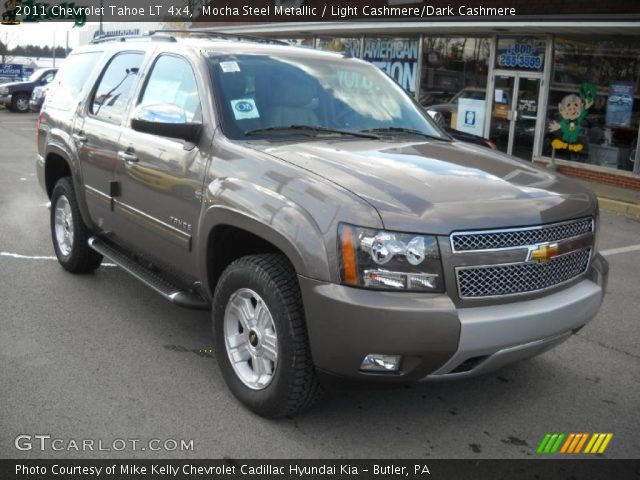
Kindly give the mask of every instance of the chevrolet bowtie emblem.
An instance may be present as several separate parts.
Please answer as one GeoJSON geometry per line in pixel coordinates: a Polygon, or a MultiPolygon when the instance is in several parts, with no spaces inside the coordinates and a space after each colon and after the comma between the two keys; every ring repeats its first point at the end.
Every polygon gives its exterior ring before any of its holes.
{"type": "Polygon", "coordinates": [[[542,263],[546,263],[559,254],[559,247],[557,243],[551,244],[544,244],[533,247],[530,248],[528,256],[527,261],[532,262],[542,263]]]}

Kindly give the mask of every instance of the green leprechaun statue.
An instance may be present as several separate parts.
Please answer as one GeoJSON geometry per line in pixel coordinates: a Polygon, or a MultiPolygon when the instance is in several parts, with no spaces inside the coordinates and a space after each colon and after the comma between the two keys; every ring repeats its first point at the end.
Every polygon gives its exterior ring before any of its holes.
{"type": "Polygon", "coordinates": [[[561,138],[557,138],[552,141],[552,146],[556,149],[567,149],[574,152],[579,152],[583,150],[584,146],[577,142],[582,128],[582,123],[587,115],[589,108],[593,105],[595,97],[597,93],[597,88],[594,84],[582,83],[580,89],[580,95],[572,94],[565,96],[558,105],[559,113],[561,117],[560,121],[550,121],[549,132],[561,131],[561,138]]]}

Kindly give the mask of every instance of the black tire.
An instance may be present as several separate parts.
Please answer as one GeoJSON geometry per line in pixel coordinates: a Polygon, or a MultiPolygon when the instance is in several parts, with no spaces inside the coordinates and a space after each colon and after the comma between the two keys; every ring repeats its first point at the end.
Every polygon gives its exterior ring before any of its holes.
{"type": "Polygon", "coordinates": [[[15,112],[25,113],[30,111],[29,102],[29,96],[25,94],[20,93],[12,96],[11,105],[11,110],[15,112]]]}
{"type": "Polygon", "coordinates": [[[72,273],[83,273],[93,271],[99,267],[103,259],[102,255],[90,248],[87,242],[92,234],[86,226],[81,216],[77,202],[71,177],[63,177],[56,184],[53,190],[51,198],[50,220],[52,240],[57,258],[62,267],[72,273]],[[63,204],[63,199],[67,199],[70,209],[72,224],[69,228],[73,235],[69,251],[65,252],[57,240],[56,227],[56,207],[63,204]]]}
{"type": "Polygon", "coordinates": [[[212,312],[212,320],[216,349],[216,356],[226,383],[236,398],[252,411],[264,417],[275,418],[298,413],[308,408],[319,398],[321,390],[311,356],[301,295],[295,271],[286,257],[279,254],[263,254],[243,257],[233,262],[223,273],[215,290],[212,312]],[[226,348],[224,326],[225,311],[232,295],[240,289],[250,289],[256,292],[263,300],[271,314],[278,341],[278,362],[269,384],[261,390],[251,389],[240,379],[234,370],[226,348]]]}

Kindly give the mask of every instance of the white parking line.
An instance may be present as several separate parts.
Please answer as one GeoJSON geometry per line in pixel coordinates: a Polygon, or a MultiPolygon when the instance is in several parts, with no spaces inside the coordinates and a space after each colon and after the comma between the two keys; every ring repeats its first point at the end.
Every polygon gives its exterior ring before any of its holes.
{"type": "MultiPolygon", "coordinates": [[[[39,260],[53,260],[57,261],[57,258],[54,256],[32,256],[24,255],[13,253],[2,251],[0,251],[0,257],[9,257],[18,259],[39,260]]],[[[115,267],[115,264],[107,263],[103,263],[100,265],[107,267],[115,267]]]]}
{"type": "Polygon", "coordinates": [[[640,244],[636,244],[638,245],[633,245],[629,246],[616,248],[605,250],[599,251],[603,255],[613,255],[621,253],[625,253],[640,250],[640,244]]]}
{"type": "Polygon", "coordinates": [[[57,260],[56,257],[52,256],[29,256],[18,254],[8,252],[0,251],[0,256],[2,256],[23,259],[45,260],[57,260]]]}

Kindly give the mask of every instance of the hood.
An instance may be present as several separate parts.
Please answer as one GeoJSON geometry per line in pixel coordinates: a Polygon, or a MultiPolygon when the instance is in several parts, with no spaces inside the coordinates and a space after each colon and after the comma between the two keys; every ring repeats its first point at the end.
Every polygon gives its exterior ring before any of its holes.
{"type": "Polygon", "coordinates": [[[33,82],[25,81],[14,81],[16,82],[12,82],[1,84],[0,87],[1,90],[4,87],[9,87],[9,89],[11,89],[15,87],[27,87],[32,86],[35,84],[33,82]]]}
{"type": "Polygon", "coordinates": [[[534,225],[565,220],[594,214],[596,207],[595,196],[577,182],[549,171],[492,150],[460,142],[426,141],[400,143],[381,140],[335,139],[321,141],[289,143],[285,145],[266,142],[250,142],[249,146],[314,173],[356,194],[377,209],[386,229],[447,235],[456,230],[497,228],[534,225]]]}
{"type": "Polygon", "coordinates": [[[21,85],[29,82],[19,81],[14,81],[12,82],[4,83],[0,85],[0,88],[7,87],[12,87],[21,85]]]}

